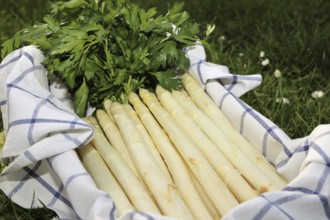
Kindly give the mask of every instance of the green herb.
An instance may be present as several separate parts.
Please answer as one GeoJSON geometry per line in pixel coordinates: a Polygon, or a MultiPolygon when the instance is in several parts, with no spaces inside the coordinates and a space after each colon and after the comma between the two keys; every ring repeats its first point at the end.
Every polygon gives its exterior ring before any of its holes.
{"type": "Polygon", "coordinates": [[[181,82],[178,76],[180,72],[186,70],[189,65],[189,61],[186,56],[183,49],[196,42],[199,31],[199,26],[191,20],[187,12],[183,11],[184,3],[175,3],[165,15],[159,15],[155,7],[146,11],[138,6],[126,0],[96,0],[92,1],[82,0],[72,0],[70,1],[60,1],[52,3],[50,13],[44,17],[44,23],[34,25],[19,32],[11,39],[3,43],[2,56],[4,56],[13,50],[24,45],[33,44],[38,46],[46,54],[44,64],[47,68],[50,80],[60,77],[69,87],[72,94],[75,111],[79,116],[84,116],[88,102],[92,107],[100,107],[104,99],[109,98],[123,103],[127,102],[127,94],[141,87],[152,89],[158,83],[168,90],[180,88],[181,82]]]}

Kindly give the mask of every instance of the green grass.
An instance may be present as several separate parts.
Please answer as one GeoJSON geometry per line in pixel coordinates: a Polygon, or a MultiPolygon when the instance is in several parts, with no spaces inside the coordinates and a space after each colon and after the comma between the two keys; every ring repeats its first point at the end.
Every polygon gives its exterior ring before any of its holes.
{"type": "MultiPolygon", "coordinates": [[[[207,24],[215,24],[216,28],[207,41],[208,61],[228,66],[232,73],[243,74],[261,74],[263,78],[262,84],[252,91],[244,95],[242,99],[258,111],[273,121],[287,133],[292,138],[307,136],[317,125],[330,123],[330,110],[329,106],[330,100],[330,80],[328,80],[330,67],[330,7],[330,1],[324,0],[289,0],[285,1],[273,0],[238,0],[234,1],[214,0],[185,0],[185,7],[192,17],[201,24],[201,37],[203,37],[207,24]],[[268,66],[261,66],[260,51],[265,51],[265,57],[271,61],[268,66]],[[318,99],[311,98],[312,91],[322,90],[325,95],[318,99]],[[277,68],[283,73],[282,77],[276,78],[273,73],[277,68]],[[276,99],[286,97],[291,103],[278,103],[276,99]]],[[[41,19],[47,10],[47,1],[41,0],[21,0],[19,1],[8,1],[1,4],[0,14],[1,18],[0,23],[0,43],[11,36],[20,29],[41,19]]],[[[0,194],[0,219],[35,219],[29,210],[21,210],[0,194]]],[[[166,12],[169,4],[173,4],[175,0],[161,1],[136,0],[135,2],[146,8],[153,6],[157,7],[160,12],[166,12]]],[[[45,212],[42,208],[39,212],[45,212]]]]}
{"type": "Polygon", "coordinates": [[[261,74],[263,78],[263,84],[251,92],[242,97],[242,99],[282,128],[290,137],[295,138],[307,135],[318,125],[324,123],[329,123],[329,94],[330,83],[327,79],[330,67],[330,19],[328,11],[330,11],[330,2],[319,0],[314,1],[302,0],[281,1],[271,0],[266,1],[262,0],[214,1],[207,0],[203,1],[186,1],[186,7],[192,17],[201,23],[204,30],[207,23],[216,23],[216,29],[208,40],[210,45],[208,53],[208,60],[219,64],[227,65],[232,73],[243,74],[261,74]],[[265,56],[270,60],[270,64],[264,68],[260,63],[261,59],[259,55],[261,51],[265,51],[265,56]],[[316,90],[322,90],[325,94],[324,98],[316,100],[311,97],[311,93],[316,90]],[[290,104],[277,103],[275,99],[285,97],[290,100],[290,104]],[[275,78],[273,74],[276,69],[282,70],[283,75],[280,79],[275,78]]]}
{"type": "Polygon", "coordinates": [[[42,19],[47,12],[49,7],[49,1],[41,0],[21,0],[19,1],[1,1],[1,5],[0,14],[1,18],[0,23],[0,28],[1,32],[0,37],[0,42],[1,42],[11,37],[18,31],[24,28],[28,25],[33,25],[37,21],[42,21],[42,19]]]}
{"type": "Polygon", "coordinates": [[[47,209],[45,208],[41,208],[37,210],[31,209],[24,209],[15,204],[11,201],[7,199],[4,193],[0,192],[0,211],[1,215],[0,216],[0,220],[43,220],[50,219],[55,216],[55,214],[47,209]]]}

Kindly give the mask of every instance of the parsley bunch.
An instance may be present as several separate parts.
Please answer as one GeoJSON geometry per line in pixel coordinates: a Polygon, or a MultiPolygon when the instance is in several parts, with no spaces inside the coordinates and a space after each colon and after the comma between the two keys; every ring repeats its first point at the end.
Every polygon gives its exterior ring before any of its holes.
{"type": "Polygon", "coordinates": [[[172,6],[165,15],[159,15],[155,7],[145,10],[126,0],[72,0],[68,1],[60,1],[52,3],[50,13],[44,17],[44,23],[36,24],[21,31],[3,44],[2,56],[21,46],[29,44],[37,45],[45,54],[44,64],[48,71],[49,79],[61,78],[68,86],[73,96],[74,111],[80,116],[84,116],[88,102],[92,107],[100,107],[105,97],[123,103],[127,102],[127,94],[141,87],[152,89],[158,83],[168,90],[180,88],[181,82],[178,76],[179,72],[188,68],[189,62],[184,52],[184,48],[195,43],[199,32],[199,25],[191,20],[188,13],[183,10],[183,3],[177,3],[172,6]]]}

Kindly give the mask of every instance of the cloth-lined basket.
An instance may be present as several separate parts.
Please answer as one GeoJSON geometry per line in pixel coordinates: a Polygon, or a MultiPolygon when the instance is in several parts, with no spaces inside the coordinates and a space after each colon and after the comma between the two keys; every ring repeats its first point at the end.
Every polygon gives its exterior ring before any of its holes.
{"type": "MultiPolygon", "coordinates": [[[[45,205],[56,212],[60,219],[115,219],[115,205],[109,196],[97,188],[91,178],[82,165],[74,150],[90,141],[93,134],[93,129],[81,119],[74,114],[70,100],[70,95],[62,84],[55,82],[49,83],[47,77],[47,71],[41,64],[44,58],[42,52],[34,46],[27,46],[13,52],[6,57],[0,65],[0,104],[6,137],[6,141],[1,156],[2,162],[8,164],[8,168],[3,171],[0,177],[0,188],[16,203],[26,208],[39,207],[45,205]]],[[[330,209],[329,205],[330,191],[330,125],[318,125],[309,136],[296,139],[291,139],[275,124],[242,101],[239,97],[260,84],[262,80],[260,75],[241,75],[231,74],[227,67],[207,62],[203,46],[198,44],[185,50],[191,62],[189,73],[202,84],[205,90],[225,114],[239,132],[255,145],[289,183],[283,190],[276,192],[267,192],[238,206],[222,219],[330,219],[330,209]]],[[[120,217],[121,220],[136,219],[152,219],[159,220],[171,218],[139,212],[130,212],[120,217]]]]}

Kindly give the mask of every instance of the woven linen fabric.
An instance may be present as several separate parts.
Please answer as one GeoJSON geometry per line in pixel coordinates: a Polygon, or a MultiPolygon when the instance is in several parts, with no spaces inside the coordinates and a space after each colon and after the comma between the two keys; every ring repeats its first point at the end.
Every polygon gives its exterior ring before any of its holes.
{"type": "Polygon", "coordinates": [[[249,90],[260,84],[261,80],[261,75],[250,75],[246,76],[231,74],[225,66],[217,65],[206,62],[204,49],[201,45],[197,45],[186,52],[190,55],[192,64],[189,71],[200,83],[204,87],[206,91],[233,124],[236,129],[243,135],[275,166],[277,170],[283,177],[289,181],[288,185],[278,192],[268,192],[242,204],[223,217],[224,220],[231,220],[235,219],[240,220],[278,220],[297,219],[301,220],[320,219],[330,219],[330,125],[318,125],[309,136],[297,139],[291,139],[277,126],[271,121],[242,101],[239,97],[249,90]]]}
{"type": "Polygon", "coordinates": [[[41,51],[34,46],[27,46],[13,52],[6,57],[0,65],[0,104],[4,125],[6,139],[0,158],[3,163],[9,165],[0,175],[0,188],[12,201],[25,208],[35,208],[44,206],[55,211],[61,220],[95,220],[100,219],[143,220],[148,219],[171,220],[171,218],[140,212],[128,212],[119,218],[116,214],[116,207],[109,195],[97,188],[94,182],[81,163],[74,149],[84,145],[90,141],[93,135],[93,129],[73,112],[70,95],[61,82],[53,82],[49,84],[46,70],[41,63],[44,57],[41,51]]]}
{"type": "MultiPolygon", "coordinates": [[[[91,128],[73,113],[69,95],[60,83],[49,85],[46,76],[46,71],[41,64],[43,57],[41,52],[33,46],[29,46],[16,51],[6,57],[0,65],[0,103],[6,134],[6,142],[0,159],[8,164],[8,168],[0,175],[0,188],[16,203],[25,207],[37,207],[43,204],[57,213],[60,219],[110,219],[133,220],[140,219],[163,220],[172,218],[132,211],[121,216],[116,216],[115,205],[107,194],[97,189],[93,181],[82,166],[74,149],[88,142],[91,138],[93,132],[91,128]]],[[[265,219],[330,219],[329,209],[329,166],[330,162],[328,146],[330,142],[330,127],[326,125],[320,125],[307,137],[294,140],[290,139],[280,128],[238,98],[260,84],[262,80],[260,75],[250,75],[246,76],[231,74],[226,66],[208,63],[202,45],[197,43],[195,47],[187,48],[186,53],[192,63],[188,72],[197,79],[237,129],[252,143],[256,146],[290,183],[281,191],[264,193],[257,197],[240,205],[222,218],[226,219],[265,219]]]]}

